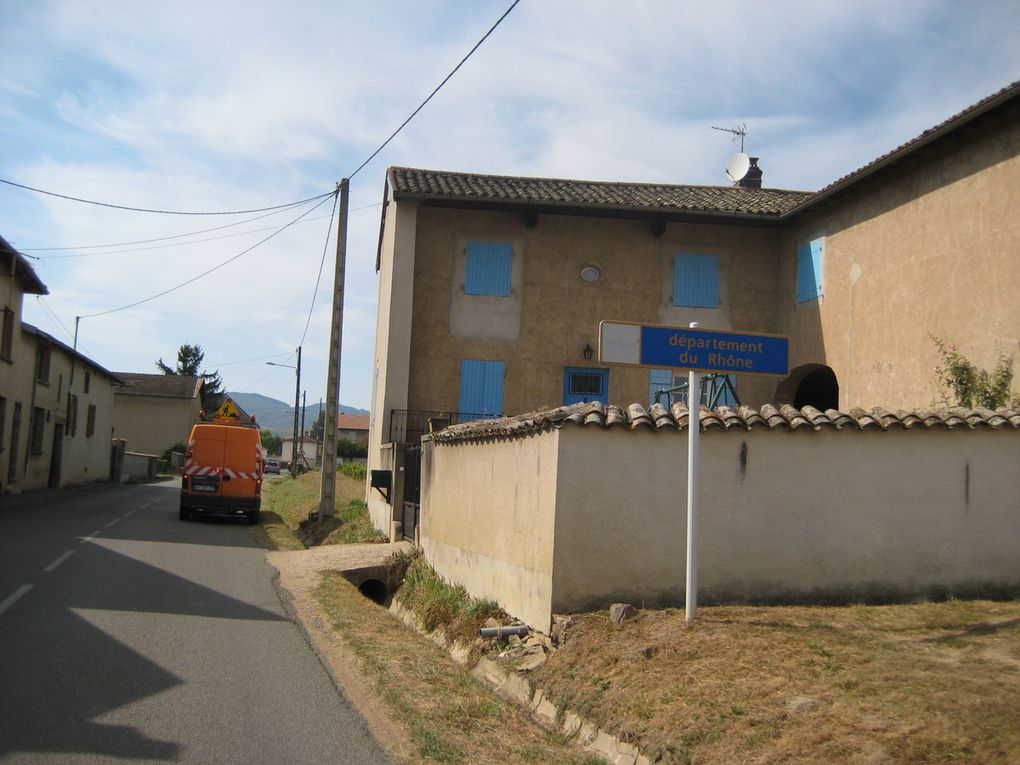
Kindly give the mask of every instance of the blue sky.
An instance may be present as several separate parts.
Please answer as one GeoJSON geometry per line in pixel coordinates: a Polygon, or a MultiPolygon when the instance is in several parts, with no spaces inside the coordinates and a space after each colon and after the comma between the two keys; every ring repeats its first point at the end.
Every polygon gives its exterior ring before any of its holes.
{"type": "MultiPolygon", "coordinates": [[[[761,158],[765,186],[811,190],[823,187],[1020,77],[1020,4],[1012,0],[967,2],[858,1],[740,2],[524,0],[406,130],[352,180],[341,401],[361,408],[369,406],[377,285],[374,269],[385,168],[391,165],[536,176],[726,185],[724,170],[735,145],[711,126],[747,125],[746,151],[761,158]]],[[[22,2],[0,0],[0,178],[58,193],[130,206],[197,211],[261,208],[327,192],[362,163],[444,77],[510,4],[510,0],[354,2],[175,2],[96,0],[22,2]]],[[[153,372],[156,358],[173,359],[181,343],[199,343],[209,369],[219,369],[227,387],[292,400],[293,371],[264,364],[288,360],[304,332],[323,250],[328,255],[303,347],[303,385],[311,402],[325,396],[334,239],[329,238],[328,203],[269,241],[194,284],[132,309],[81,320],[78,348],[111,371],[153,372]]],[[[68,343],[77,317],[107,311],[168,289],[242,252],[308,207],[188,237],[143,245],[94,247],[187,234],[254,218],[162,216],[112,210],[48,197],[0,184],[0,234],[30,257],[51,294],[26,300],[25,319],[68,343]]]]}

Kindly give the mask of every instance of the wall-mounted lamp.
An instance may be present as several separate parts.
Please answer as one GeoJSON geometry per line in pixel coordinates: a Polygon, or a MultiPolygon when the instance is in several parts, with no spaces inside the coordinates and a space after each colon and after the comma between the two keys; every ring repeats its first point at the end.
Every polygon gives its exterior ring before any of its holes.
{"type": "Polygon", "coordinates": [[[588,263],[583,266],[580,273],[582,280],[589,283],[598,282],[602,274],[601,269],[596,263],[588,263]]]}
{"type": "Polygon", "coordinates": [[[590,343],[586,343],[586,345],[583,350],[583,355],[585,360],[591,360],[594,352],[592,346],[591,348],[590,343]]]}

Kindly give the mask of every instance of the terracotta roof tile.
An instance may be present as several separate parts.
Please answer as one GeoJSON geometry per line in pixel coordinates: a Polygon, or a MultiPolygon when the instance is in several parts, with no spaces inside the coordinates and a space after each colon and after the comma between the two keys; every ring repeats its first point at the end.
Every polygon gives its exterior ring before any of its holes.
{"type": "MultiPolygon", "coordinates": [[[[737,408],[721,407],[715,410],[700,407],[699,418],[703,430],[742,431],[757,429],[818,432],[824,429],[875,430],[883,431],[908,429],[929,430],[961,429],[1020,430],[1020,411],[1009,409],[994,411],[985,409],[969,410],[956,408],[932,410],[900,411],[894,414],[880,407],[867,411],[856,407],[847,413],[832,409],[822,412],[811,407],[798,409],[786,404],[779,408],[766,404],[759,411],[743,405],[737,408]]],[[[424,437],[438,443],[447,443],[513,437],[573,425],[606,429],[616,426],[655,431],[683,431],[688,427],[689,411],[684,404],[674,403],[669,411],[657,403],[648,408],[636,403],[623,407],[595,403],[577,404],[496,419],[480,420],[454,425],[424,437]]]]}
{"type": "Polygon", "coordinates": [[[124,386],[116,390],[117,395],[151,396],[190,399],[199,396],[202,379],[196,376],[153,374],[122,372],[113,373],[124,382],[124,386]]]}
{"type": "Polygon", "coordinates": [[[428,199],[451,202],[501,204],[538,208],[547,207],[638,212],[731,214],[776,218],[809,199],[813,192],[729,186],[707,186],[643,183],[631,183],[492,175],[398,167],[390,167],[388,174],[390,187],[396,199],[428,199]]]}

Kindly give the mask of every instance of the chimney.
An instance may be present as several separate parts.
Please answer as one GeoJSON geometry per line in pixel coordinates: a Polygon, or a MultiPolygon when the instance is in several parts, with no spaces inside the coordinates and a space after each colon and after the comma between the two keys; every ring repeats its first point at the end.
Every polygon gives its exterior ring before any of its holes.
{"type": "Polygon", "coordinates": [[[744,176],[738,181],[737,185],[742,188],[761,188],[762,184],[762,177],[763,173],[757,164],[759,158],[755,157],[749,157],[750,167],[744,176]]]}

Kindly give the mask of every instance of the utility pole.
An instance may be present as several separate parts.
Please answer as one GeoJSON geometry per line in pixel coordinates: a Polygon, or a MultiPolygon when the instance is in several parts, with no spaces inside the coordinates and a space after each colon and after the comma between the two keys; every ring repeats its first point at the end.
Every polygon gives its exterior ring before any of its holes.
{"type": "Polygon", "coordinates": [[[299,421],[300,389],[301,365],[301,345],[297,349],[296,380],[294,420],[293,425],[294,439],[292,445],[291,474],[293,479],[297,477],[297,463],[299,444],[299,431],[298,433],[299,421]]]}
{"type": "Polygon", "coordinates": [[[302,446],[302,454],[303,452],[303,441],[305,437],[305,424],[306,402],[306,397],[307,391],[302,391],[301,412],[301,421],[300,434],[302,446]]]}
{"type": "Polygon", "coordinates": [[[349,179],[343,178],[338,185],[340,204],[338,223],[331,332],[326,395],[326,407],[323,424],[323,459],[322,463],[318,520],[334,513],[335,503],[337,414],[339,407],[339,377],[341,357],[347,226],[349,195],[349,179]]]}

